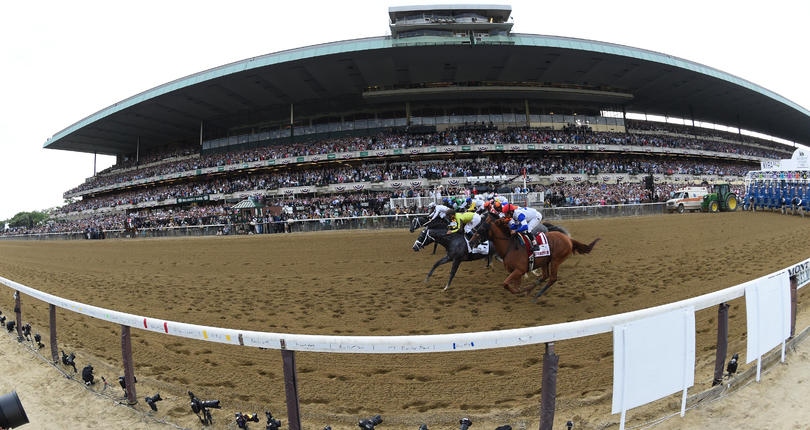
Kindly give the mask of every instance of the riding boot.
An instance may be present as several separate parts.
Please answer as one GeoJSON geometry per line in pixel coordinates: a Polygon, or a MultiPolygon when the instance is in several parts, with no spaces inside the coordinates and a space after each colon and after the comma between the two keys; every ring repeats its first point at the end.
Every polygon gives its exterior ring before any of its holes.
{"type": "Polygon", "coordinates": [[[465,232],[464,236],[467,247],[468,253],[472,253],[472,250],[470,242],[473,233],[471,232],[465,232]]]}

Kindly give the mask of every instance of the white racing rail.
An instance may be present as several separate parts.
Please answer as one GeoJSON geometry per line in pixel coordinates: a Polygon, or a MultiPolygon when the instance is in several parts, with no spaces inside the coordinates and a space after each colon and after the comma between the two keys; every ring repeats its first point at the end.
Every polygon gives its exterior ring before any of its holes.
{"type": "MultiPolygon", "coordinates": [[[[744,296],[746,285],[757,281],[753,280],[718,291],[672,303],[620,314],[577,321],[533,327],[492,331],[451,334],[395,336],[350,336],[308,335],[251,331],[190,324],[130,314],[94,306],[58,297],[0,277],[0,283],[29,296],[61,308],[113,323],[159,333],[212,342],[272,349],[282,349],[298,351],[342,353],[385,354],[466,351],[496,348],[502,348],[553,342],[611,332],[614,326],[665,312],[691,307],[700,310],[744,296]]],[[[790,276],[797,276],[799,289],[809,282],[810,258],[789,267],[759,278],[768,278],[788,271],[790,276]]]]}

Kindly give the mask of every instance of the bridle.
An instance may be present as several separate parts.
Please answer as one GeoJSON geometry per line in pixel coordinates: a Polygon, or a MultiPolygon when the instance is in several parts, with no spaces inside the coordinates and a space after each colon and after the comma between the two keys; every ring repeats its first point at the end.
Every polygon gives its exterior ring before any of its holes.
{"type": "MultiPolygon", "coordinates": [[[[423,237],[421,241],[420,241],[418,237],[417,239],[414,243],[414,248],[417,249],[422,249],[425,245],[428,239],[435,241],[435,238],[431,237],[429,231],[431,230],[426,228],[423,232],[424,237],[423,237]]],[[[422,237],[422,234],[420,234],[420,237],[422,237]]]]}

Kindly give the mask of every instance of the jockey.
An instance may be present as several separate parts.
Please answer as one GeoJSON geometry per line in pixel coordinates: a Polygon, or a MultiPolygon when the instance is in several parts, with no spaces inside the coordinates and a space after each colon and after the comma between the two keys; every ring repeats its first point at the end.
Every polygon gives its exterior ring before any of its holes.
{"type": "Polygon", "coordinates": [[[502,213],[501,217],[504,218],[504,217],[513,218],[514,216],[514,212],[518,209],[519,209],[517,206],[512,204],[507,203],[502,205],[502,213]]]}
{"type": "Polygon", "coordinates": [[[449,232],[449,235],[460,230],[463,225],[464,229],[464,234],[467,246],[468,252],[472,252],[469,241],[474,234],[474,230],[481,221],[481,217],[477,213],[471,212],[459,212],[455,214],[454,222],[449,225],[453,228],[449,232]]]}
{"type": "Polygon", "coordinates": [[[539,232],[548,233],[548,229],[542,223],[542,214],[534,208],[522,207],[516,209],[510,222],[510,228],[514,231],[527,233],[531,239],[534,251],[538,251],[538,245],[536,241],[536,237],[539,232]]]}
{"type": "Polygon", "coordinates": [[[492,211],[500,217],[503,217],[502,210],[502,202],[497,199],[493,201],[492,206],[492,211]]]}
{"type": "Polygon", "coordinates": [[[472,199],[468,197],[465,202],[466,203],[465,207],[465,211],[468,212],[476,212],[477,201],[472,199]]]}
{"type": "Polygon", "coordinates": [[[447,219],[447,213],[452,210],[444,205],[438,205],[434,202],[429,202],[428,209],[432,211],[427,222],[425,223],[432,221],[438,217],[442,219],[447,219]]]}

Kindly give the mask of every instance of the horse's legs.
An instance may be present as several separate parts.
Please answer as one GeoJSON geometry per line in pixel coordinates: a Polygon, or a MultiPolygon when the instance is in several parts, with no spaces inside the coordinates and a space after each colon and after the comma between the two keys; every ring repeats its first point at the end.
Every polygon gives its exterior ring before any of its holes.
{"type": "Polygon", "coordinates": [[[447,283],[443,290],[444,291],[446,291],[449,287],[451,283],[462,260],[461,258],[457,258],[452,261],[454,262],[453,263],[451,269],[449,278],[447,283]]]}
{"type": "Polygon", "coordinates": [[[426,284],[434,271],[438,266],[446,263],[450,261],[450,257],[446,255],[435,263],[427,275],[425,279],[426,284]]]}
{"type": "Polygon", "coordinates": [[[432,255],[435,255],[437,250],[438,243],[436,242],[434,242],[434,246],[433,250],[432,255]]]}
{"type": "Polygon", "coordinates": [[[546,284],[539,292],[534,295],[534,302],[551,286],[557,281],[557,271],[559,266],[561,262],[553,258],[550,264],[549,274],[549,278],[546,284]]]}
{"type": "Polygon", "coordinates": [[[503,282],[503,287],[509,291],[514,294],[518,294],[521,281],[521,277],[526,273],[521,271],[515,267],[510,274],[503,282]],[[516,285],[515,288],[512,288],[511,284],[514,281],[516,285]]]}

